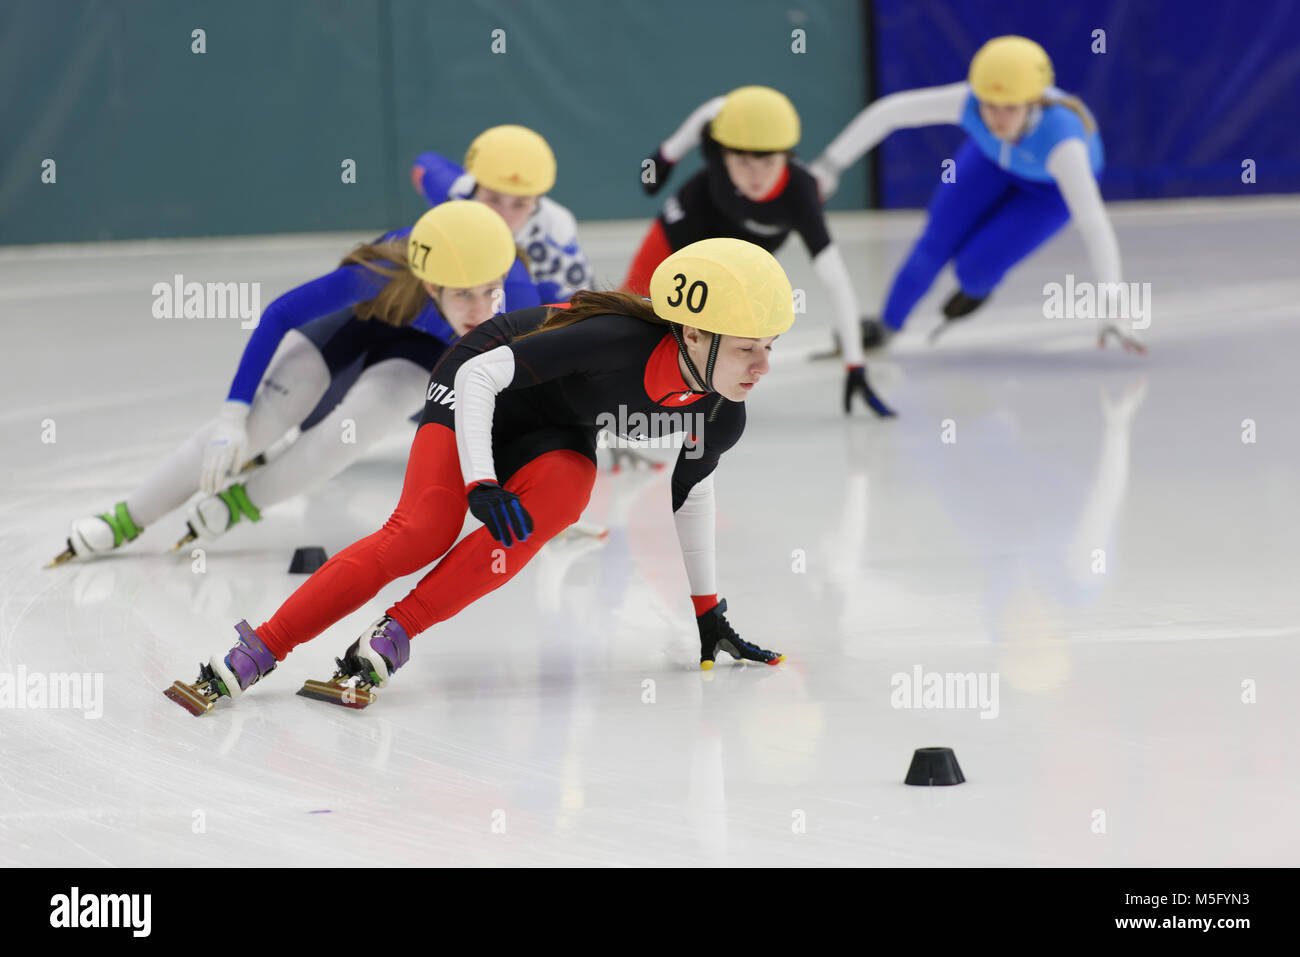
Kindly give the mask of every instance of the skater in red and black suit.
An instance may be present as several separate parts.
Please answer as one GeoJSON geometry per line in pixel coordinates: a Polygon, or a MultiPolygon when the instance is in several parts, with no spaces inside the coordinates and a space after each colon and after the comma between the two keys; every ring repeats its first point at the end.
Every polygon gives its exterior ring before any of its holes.
{"type": "Polygon", "coordinates": [[[793,104],[780,92],[766,87],[749,85],[701,105],[643,166],[642,184],[651,195],[661,189],[673,167],[698,143],[706,163],[663,208],[637,252],[623,285],[628,291],[644,294],[655,267],[673,251],[707,237],[735,237],[776,252],[793,231],[800,235],[832,303],[846,368],[843,405],[848,414],[854,395],[861,397],[881,418],[895,414],[873,393],[866,380],[857,299],[844,260],[828,231],[815,178],[792,154],[800,136],[800,121],[793,104]]]}
{"type": "Polygon", "coordinates": [[[400,502],[383,529],[338,553],[294,593],[268,621],[254,629],[241,621],[239,644],[201,669],[195,712],[205,710],[221,695],[237,696],[275,667],[291,650],[365,604],[386,584],[437,562],[406,597],[396,603],[345,652],[337,680],[382,686],[410,657],[410,639],[505,583],[551,538],[579,518],[594,485],[596,432],[614,421],[660,423],[669,431],[688,431],[672,477],[672,509],[692,592],[701,641],[701,667],[711,668],[719,648],[738,658],[776,664],[783,656],[743,641],[725,619],[726,602],[718,600],[714,560],[714,504],[712,476],[721,456],[739,440],[745,424],[745,398],[768,372],[771,345],[794,321],[792,291],[783,270],[769,253],[750,243],[724,237],[693,244],[663,261],[650,281],[650,300],[623,293],[578,293],[568,310],[526,309],[489,320],[458,342],[433,370],[425,412],[412,447],[400,502]],[[485,525],[456,543],[467,509],[485,525]]]}

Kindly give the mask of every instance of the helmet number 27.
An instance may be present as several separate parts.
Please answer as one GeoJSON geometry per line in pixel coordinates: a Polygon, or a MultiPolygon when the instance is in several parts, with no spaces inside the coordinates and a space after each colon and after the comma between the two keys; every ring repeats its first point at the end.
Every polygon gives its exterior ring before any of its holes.
{"type": "MultiPolygon", "coordinates": [[[[694,281],[687,290],[686,288],[685,299],[687,309],[693,313],[701,312],[707,300],[708,290],[706,283],[702,281],[694,281]],[[699,302],[695,302],[697,288],[699,293],[699,302]]],[[[683,291],[686,287],[687,277],[681,273],[676,273],[673,278],[678,282],[673,291],[677,298],[669,297],[666,301],[669,306],[676,307],[682,303],[683,291]]]]}
{"type": "Polygon", "coordinates": [[[411,265],[415,267],[416,263],[417,252],[422,251],[422,256],[418,265],[416,268],[425,269],[427,262],[427,257],[431,249],[431,245],[423,244],[412,238],[410,245],[410,251],[409,256],[411,265]]]}

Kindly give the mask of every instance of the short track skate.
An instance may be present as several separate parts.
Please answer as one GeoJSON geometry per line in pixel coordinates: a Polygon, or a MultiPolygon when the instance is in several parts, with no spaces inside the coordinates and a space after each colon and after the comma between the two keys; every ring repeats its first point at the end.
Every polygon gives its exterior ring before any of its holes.
{"type": "Polygon", "coordinates": [[[301,696],[354,709],[362,709],[374,702],[376,695],[369,689],[374,686],[368,677],[350,669],[343,659],[336,659],[337,670],[328,681],[307,680],[297,694],[301,696]]]}
{"type": "Polygon", "coordinates": [[[200,716],[211,711],[216,701],[224,695],[229,696],[220,680],[209,665],[201,664],[198,678],[191,685],[176,680],[172,686],[164,690],[164,695],[195,716],[200,716]]]}

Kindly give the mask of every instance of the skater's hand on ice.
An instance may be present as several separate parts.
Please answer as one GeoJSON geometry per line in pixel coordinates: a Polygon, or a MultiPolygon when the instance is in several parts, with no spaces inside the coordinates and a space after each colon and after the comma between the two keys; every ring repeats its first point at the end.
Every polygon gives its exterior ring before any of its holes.
{"type": "Polygon", "coordinates": [[[246,403],[237,401],[227,401],[223,406],[204,450],[200,478],[200,489],[207,494],[213,494],[223,487],[226,479],[247,460],[249,444],[246,427],[250,406],[246,403]]]}
{"type": "Polygon", "coordinates": [[[667,180],[675,164],[666,160],[663,155],[661,149],[657,149],[650,161],[651,165],[647,167],[643,165],[641,176],[643,188],[648,195],[653,195],[659,191],[667,180]]]}
{"type": "Polygon", "coordinates": [[[418,164],[414,164],[411,170],[411,177],[414,189],[419,194],[423,196],[423,181],[426,171],[424,167],[418,164]]]}
{"type": "Polygon", "coordinates": [[[865,368],[861,366],[848,366],[846,372],[843,399],[844,412],[848,415],[851,411],[853,396],[858,396],[880,418],[894,417],[896,413],[882,402],[871,388],[866,379],[865,368]]]}
{"type": "Polygon", "coordinates": [[[534,528],[533,520],[521,504],[517,495],[494,482],[477,482],[468,490],[467,497],[471,513],[486,526],[493,538],[509,549],[516,541],[523,542],[530,536],[534,528]]]}
{"type": "Polygon", "coordinates": [[[725,599],[703,614],[696,617],[701,641],[700,665],[702,670],[710,670],[713,666],[718,650],[725,651],[736,659],[754,661],[774,666],[785,659],[783,654],[762,649],[740,638],[725,617],[727,606],[725,599]]]}
{"type": "Polygon", "coordinates": [[[820,157],[807,168],[817,182],[820,201],[824,203],[833,195],[838,186],[839,176],[827,161],[820,157]]]}
{"type": "Polygon", "coordinates": [[[1136,337],[1124,334],[1115,324],[1109,324],[1099,329],[1098,348],[1105,348],[1107,339],[1112,335],[1119,341],[1125,351],[1143,355],[1147,354],[1146,348],[1136,337]]]}

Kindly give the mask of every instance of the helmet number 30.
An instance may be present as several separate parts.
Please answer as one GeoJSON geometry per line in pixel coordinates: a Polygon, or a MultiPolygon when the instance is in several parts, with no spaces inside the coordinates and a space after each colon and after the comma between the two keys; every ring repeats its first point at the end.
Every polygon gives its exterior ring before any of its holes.
{"type": "Polygon", "coordinates": [[[428,254],[431,250],[431,246],[412,239],[410,242],[410,249],[409,258],[412,266],[416,266],[417,256],[419,254],[419,263],[417,268],[422,269],[426,268],[428,254]]]}
{"type": "Polygon", "coordinates": [[[698,280],[690,284],[689,288],[686,288],[687,278],[684,274],[679,273],[672,276],[678,282],[673,291],[676,298],[670,296],[666,301],[669,306],[676,307],[682,304],[683,298],[683,290],[685,290],[685,303],[688,310],[692,313],[698,314],[704,307],[707,300],[708,290],[706,283],[698,280]],[[698,291],[698,304],[696,301],[698,291]]]}

